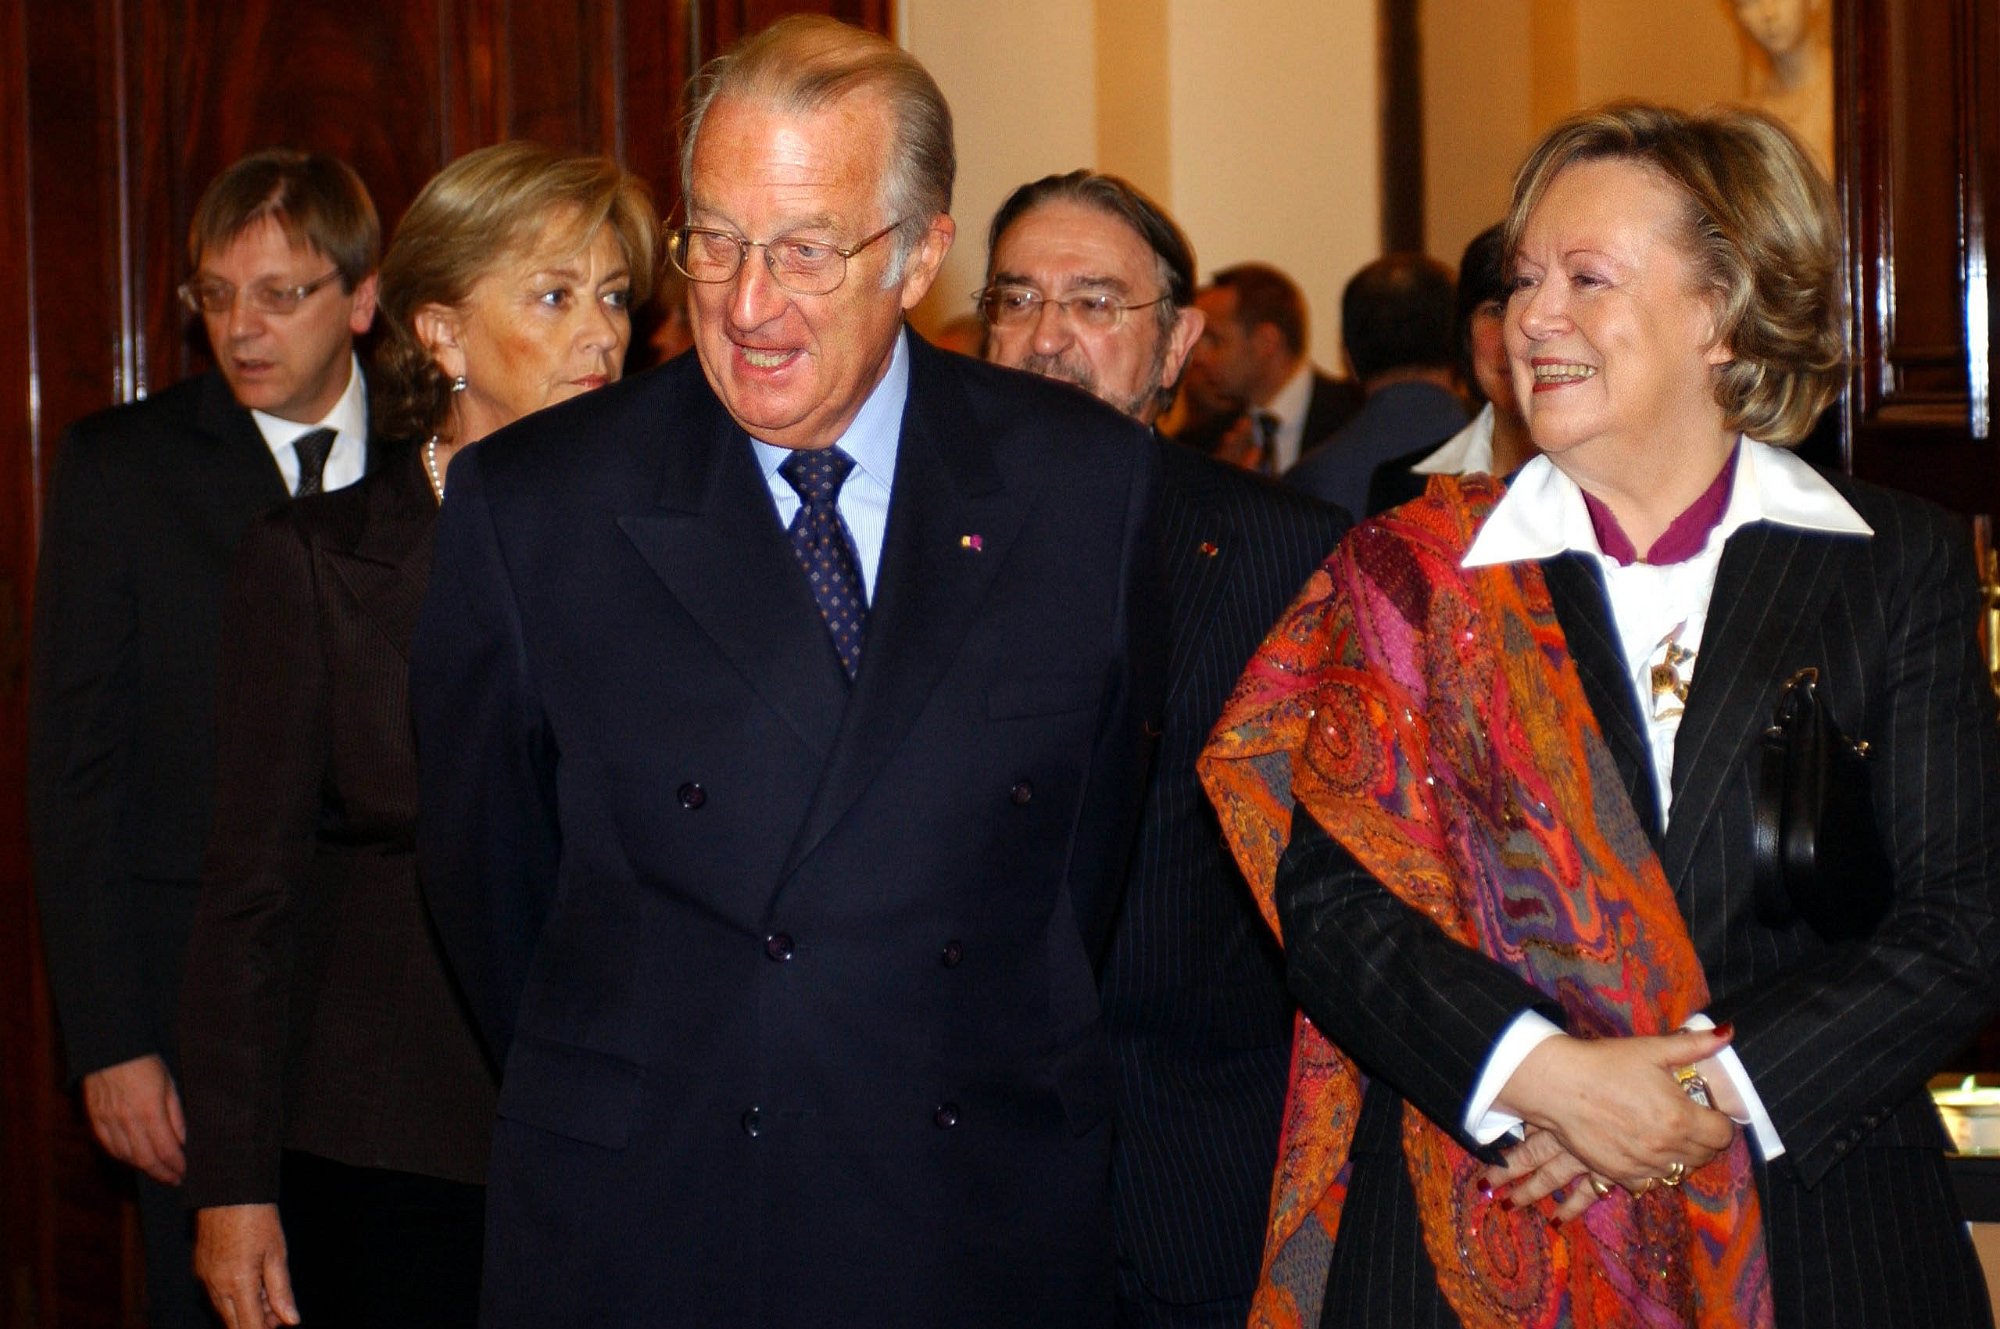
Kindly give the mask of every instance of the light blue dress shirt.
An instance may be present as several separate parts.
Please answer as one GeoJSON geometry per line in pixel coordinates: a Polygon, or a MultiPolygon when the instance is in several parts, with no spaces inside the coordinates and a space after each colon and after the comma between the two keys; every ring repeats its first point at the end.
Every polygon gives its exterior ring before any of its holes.
{"type": "MultiPolygon", "coordinates": [[[[836,504],[856,550],[868,602],[873,605],[909,381],[908,333],[897,336],[888,369],[836,445],[856,463],[840,489],[836,504]]],[[[800,505],[799,496],[778,469],[793,451],[752,438],[751,442],[773,499],[781,526],[788,528],[800,505]]]]}

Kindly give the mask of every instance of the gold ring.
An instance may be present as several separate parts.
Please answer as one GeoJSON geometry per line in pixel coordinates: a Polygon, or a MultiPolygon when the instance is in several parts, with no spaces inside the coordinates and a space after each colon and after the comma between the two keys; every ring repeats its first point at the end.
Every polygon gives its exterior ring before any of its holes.
{"type": "Polygon", "coordinates": [[[1658,1184],[1658,1179],[1650,1176],[1643,1179],[1643,1184],[1637,1193],[1643,1195],[1650,1193],[1653,1188],[1658,1184]]]}
{"type": "Polygon", "coordinates": [[[1599,1199],[1608,1197],[1613,1190],[1613,1186],[1594,1175],[1588,1175],[1589,1186],[1599,1199]]]}
{"type": "Polygon", "coordinates": [[[1680,1186],[1688,1173],[1685,1163],[1680,1161],[1674,1161],[1664,1175],[1658,1179],[1665,1185],[1672,1188],[1680,1186]]]}

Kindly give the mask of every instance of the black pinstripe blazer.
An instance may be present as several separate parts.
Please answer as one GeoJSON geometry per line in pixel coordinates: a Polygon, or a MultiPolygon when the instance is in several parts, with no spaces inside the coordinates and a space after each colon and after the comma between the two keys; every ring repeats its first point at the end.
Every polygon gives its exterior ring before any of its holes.
{"type": "Polygon", "coordinates": [[[1167,441],[1162,443],[1161,529],[1171,605],[1171,657],[1163,729],[1120,917],[1102,977],[1103,1009],[1118,1061],[1121,1095],[1114,1172],[1119,1255],[1156,1295],[1171,1301],[1209,1301],[1251,1293],[1256,1280],[1288,1063],[1293,1004],[1284,986],[1281,958],[1228,851],[1195,776],[1195,760],[1245,664],[1270,627],[1348,526],[1340,510],[1167,441]]]}
{"type": "MultiPolygon", "coordinates": [[[[1551,595],[1610,750],[1674,888],[1711,986],[1710,1014],[1736,1023],[1735,1045],[1787,1148],[1758,1172],[1780,1326],[1988,1325],[1987,1296],[1942,1168],[1944,1137],[1923,1084],[1993,1013],[2000,952],[2000,728],[1974,643],[1975,585],[1964,532],[1931,505],[1839,477],[1828,477],[1876,532],[1866,540],[1759,524],[1741,530],[1726,544],[1675,753],[1671,824],[1662,836],[1642,725],[1593,562],[1571,554],[1545,564],[1551,595]],[[1757,741],[1786,678],[1810,664],[1844,729],[1873,745],[1876,819],[1896,872],[1893,908],[1866,942],[1828,946],[1802,924],[1772,931],[1755,921],[1751,829],[1757,741]]],[[[1315,1022],[1377,1075],[1356,1134],[1355,1169],[1322,1324],[1451,1325],[1420,1242],[1395,1135],[1401,1094],[1455,1131],[1487,1050],[1527,1003],[1561,1018],[1531,991],[1401,907],[1310,821],[1296,826],[1279,885],[1292,985],[1315,1022]]]]}

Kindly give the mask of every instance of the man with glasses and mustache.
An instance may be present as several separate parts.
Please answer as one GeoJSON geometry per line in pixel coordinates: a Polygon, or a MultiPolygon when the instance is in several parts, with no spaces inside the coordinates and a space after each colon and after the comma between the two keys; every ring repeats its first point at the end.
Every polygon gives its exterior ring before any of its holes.
{"type": "MultiPolygon", "coordinates": [[[[1160,532],[1172,611],[1166,703],[1141,829],[1101,979],[1103,1014],[1118,1071],[1118,1116],[1113,1151],[1113,1213],[1118,1246],[1120,1326],[1241,1326],[1256,1284],[1287,1075],[1293,1012],[1279,953],[1225,845],[1195,773],[1195,761],[1244,665],[1268,629],[1348,526],[1345,513],[1155,435],[1162,473],[1160,532]]],[[[1080,170],[1022,185],[1002,204],[989,229],[988,286],[979,295],[990,360],[1072,383],[1149,425],[1169,400],[1205,317],[1193,304],[1195,259],[1185,235],[1159,205],[1118,177],[1080,170]]]]}
{"type": "Polygon", "coordinates": [[[1143,429],[1080,393],[925,345],[903,322],[930,287],[953,239],[951,114],[930,75],[893,43],[823,17],[792,16],[708,65],[692,86],[672,258],[689,281],[695,353],[528,418],[455,459],[412,664],[424,817],[418,832],[425,898],[475,1019],[504,1068],[489,1176],[483,1313],[486,1329],[673,1325],[1108,1328],[1116,1312],[1108,1169],[1113,1077],[1095,985],[1139,808],[1165,650],[1151,518],[1159,468],[1143,429]]]}
{"type": "Polygon", "coordinates": [[[155,1326],[212,1325],[205,1296],[191,1274],[188,1218],[179,1196],[185,1136],[174,1072],[173,1014],[209,829],[213,698],[222,590],[236,541],[255,516],[288,497],[353,483],[370,465],[366,394],[352,342],[373,321],[380,228],[371,198],[351,168],[330,157],[274,148],[242,159],[213,181],[198,203],[189,232],[191,275],[179,294],[206,327],[215,371],[76,423],[60,444],[38,567],[29,743],[30,831],[48,974],[68,1061],[96,1138],[112,1156],[136,1169],[147,1256],[149,1322],[155,1326]]]}

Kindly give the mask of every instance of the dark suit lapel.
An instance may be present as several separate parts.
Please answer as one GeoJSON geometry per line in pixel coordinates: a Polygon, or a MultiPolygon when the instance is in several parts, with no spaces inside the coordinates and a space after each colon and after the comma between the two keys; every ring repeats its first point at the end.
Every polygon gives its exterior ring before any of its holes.
{"type": "Polygon", "coordinates": [[[1670,824],[1662,857],[1670,881],[1679,889],[1696,847],[1734,773],[1742,766],[1770,717],[1783,662],[1797,638],[1817,622],[1837,582],[1837,554],[1841,541],[1801,530],[1758,523],[1744,528],[1729,538],[1721,559],[1684,714],[1676,737],[1670,824]]]}
{"type": "Polygon", "coordinates": [[[1192,468],[1170,468],[1165,474],[1160,497],[1160,519],[1171,616],[1171,654],[1163,713],[1170,713],[1197,668],[1197,648],[1208,635],[1192,629],[1207,620],[1218,595],[1236,576],[1240,560],[1236,531],[1192,468]]]}
{"type": "Polygon", "coordinates": [[[972,429],[973,414],[942,356],[912,339],[910,384],[892,491],[891,507],[861,664],[835,746],[785,869],[787,876],[809,856],[896,752],[949,666],[1008,554],[1025,512],[1023,496],[1004,489],[985,438],[972,429]]]}
{"type": "Polygon", "coordinates": [[[351,547],[326,547],[327,562],[353,596],[362,613],[406,659],[429,577],[436,507],[420,455],[405,455],[368,488],[362,525],[351,547]]]}
{"type": "Polygon", "coordinates": [[[276,462],[249,412],[238,404],[220,372],[212,372],[203,378],[202,394],[196,416],[197,425],[213,442],[209,458],[213,472],[210,482],[233,499],[224,510],[233,513],[258,504],[275,505],[291,497],[276,462]]]}
{"type": "Polygon", "coordinates": [[[782,528],[750,442],[703,382],[665,406],[687,414],[687,427],[661,433],[652,443],[661,453],[661,477],[654,508],[618,517],[618,523],[656,575],[760,698],[784,719],[810,749],[821,754],[830,751],[847,701],[847,689],[822,618],[782,528]]]}
{"type": "Polygon", "coordinates": [[[1639,819],[1656,851],[1661,847],[1659,807],[1649,748],[1620,646],[1615,636],[1607,598],[1593,561],[1585,555],[1568,552],[1541,564],[1552,602],[1585,693],[1639,819]]]}
{"type": "MultiPolygon", "coordinates": [[[[373,473],[400,452],[401,448],[387,442],[378,436],[374,427],[374,408],[373,393],[376,387],[369,379],[368,371],[364,368],[357,371],[361,373],[363,382],[366,425],[365,445],[363,453],[364,475],[373,473]]],[[[415,446],[422,446],[419,439],[415,446]]]]}

